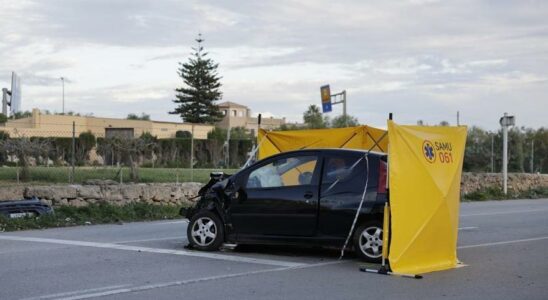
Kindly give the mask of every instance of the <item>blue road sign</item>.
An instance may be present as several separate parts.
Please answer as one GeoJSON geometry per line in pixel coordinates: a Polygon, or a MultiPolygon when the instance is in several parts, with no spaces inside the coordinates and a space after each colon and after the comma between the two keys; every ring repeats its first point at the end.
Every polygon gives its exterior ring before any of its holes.
{"type": "Polygon", "coordinates": [[[331,112],[332,110],[332,103],[330,102],[323,102],[322,105],[322,109],[323,113],[331,112]]]}

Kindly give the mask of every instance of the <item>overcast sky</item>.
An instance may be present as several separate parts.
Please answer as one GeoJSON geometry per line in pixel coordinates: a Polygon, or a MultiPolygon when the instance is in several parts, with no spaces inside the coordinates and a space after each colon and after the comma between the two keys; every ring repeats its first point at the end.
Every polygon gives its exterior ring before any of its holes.
{"type": "MultiPolygon", "coordinates": [[[[397,122],[413,124],[420,119],[429,124],[436,124],[443,120],[456,123],[456,112],[460,111],[462,123],[492,129],[498,128],[498,119],[506,111],[516,115],[517,125],[531,127],[548,126],[548,1],[446,1],[424,0],[394,1],[354,1],[278,0],[274,1],[102,0],[0,0],[0,86],[8,88],[12,71],[18,72],[22,79],[23,110],[38,108],[61,112],[61,75],[66,78],[66,110],[110,117],[124,117],[129,113],[147,113],[157,120],[181,120],[176,116],[167,114],[173,107],[174,89],[182,84],[176,72],[179,62],[188,58],[198,32],[202,33],[209,56],[220,64],[219,72],[222,77],[223,100],[246,104],[255,112],[283,116],[292,121],[302,121],[302,113],[311,104],[320,104],[320,86],[329,82],[333,93],[346,89],[348,97],[348,112],[366,124],[385,127],[388,112],[394,112],[397,122]]],[[[342,112],[339,104],[329,116],[336,116],[342,112]]]]}

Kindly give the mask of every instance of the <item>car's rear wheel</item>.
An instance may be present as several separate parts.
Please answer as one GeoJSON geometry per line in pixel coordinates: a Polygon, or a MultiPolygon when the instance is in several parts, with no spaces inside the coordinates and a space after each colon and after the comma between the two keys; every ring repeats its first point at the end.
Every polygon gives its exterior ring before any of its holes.
{"type": "Polygon", "coordinates": [[[358,227],[354,234],[354,246],[359,256],[363,259],[368,262],[376,263],[380,263],[382,259],[383,236],[382,221],[371,221],[363,224],[358,227]]]}
{"type": "Polygon", "coordinates": [[[201,211],[194,215],[189,222],[187,229],[187,236],[189,243],[192,248],[205,251],[214,251],[219,249],[224,240],[224,235],[223,224],[218,216],[214,213],[210,211],[201,211]]]}

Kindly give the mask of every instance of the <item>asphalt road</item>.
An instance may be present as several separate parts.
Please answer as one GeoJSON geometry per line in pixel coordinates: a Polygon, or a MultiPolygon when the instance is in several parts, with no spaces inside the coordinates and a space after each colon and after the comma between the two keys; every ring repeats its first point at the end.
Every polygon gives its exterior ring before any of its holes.
{"type": "Polygon", "coordinates": [[[357,271],[361,263],[350,256],[339,262],[336,251],[287,248],[253,247],[236,252],[230,251],[211,253],[184,250],[186,221],[148,222],[119,225],[103,225],[6,233],[0,234],[0,299],[266,299],[376,299],[476,299],[548,299],[548,199],[468,203],[462,204],[459,240],[459,258],[466,266],[453,270],[427,274],[420,280],[364,273],[357,271]]]}

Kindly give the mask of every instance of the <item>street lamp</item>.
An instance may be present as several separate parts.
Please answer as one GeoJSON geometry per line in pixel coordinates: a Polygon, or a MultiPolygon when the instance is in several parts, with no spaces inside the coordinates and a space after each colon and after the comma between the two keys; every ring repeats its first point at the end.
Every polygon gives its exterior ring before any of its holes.
{"type": "Polygon", "coordinates": [[[64,85],[65,79],[64,77],[60,77],[60,78],[62,82],[62,112],[63,116],[65,112],[65,96],[64,85]]]}

